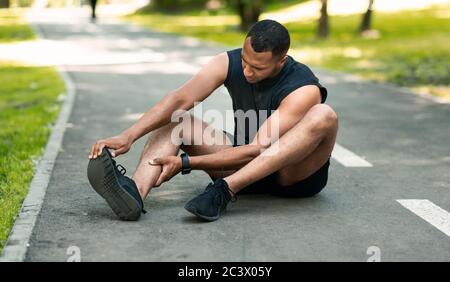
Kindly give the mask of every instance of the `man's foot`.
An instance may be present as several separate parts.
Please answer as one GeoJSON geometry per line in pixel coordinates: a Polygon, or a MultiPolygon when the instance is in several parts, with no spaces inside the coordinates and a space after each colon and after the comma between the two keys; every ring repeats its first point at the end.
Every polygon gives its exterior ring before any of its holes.
{"type": "Polygon", "coordinates": [[[124,175],[126,171],[124,167],[116,164],[107,148],[104,148],[100,156],[89,161],[87,173],[90,184],[99,195],[103,197],[114,212],[120,219],[133,221],[139,219],[141,212],[146,213],[146,212],[143,208],[143,202],[136,185],[134,181],[124,175]]]}
{"type": "Polygon", "coordinates": [[[228,184],[221,177],[213,183],[208,184],[208,185],[203,193],[189,201],[185,206],[185,209],[195,215],[207,221],[215,221],[220,217],[221,213],[225,211],[227,205],[230,201],[234,202],[236,199],[233,192],[229,189],[228,184]],[[233,196],[229,194],[231,192],[233,196]]]}

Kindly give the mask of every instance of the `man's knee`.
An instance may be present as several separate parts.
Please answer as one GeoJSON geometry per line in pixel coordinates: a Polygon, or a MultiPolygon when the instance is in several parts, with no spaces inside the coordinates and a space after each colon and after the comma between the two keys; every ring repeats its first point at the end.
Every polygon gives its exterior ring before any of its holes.
{"type": "Polygon", "coordinates": [[[172,121],[152,131],[149,135],[149,139],[153,139],[162,137],[170,135],[171,139],[174,144],[182,145],[185,144],[190,145],[194,144],[194,139],[198,138],[198,134],[202,132],[203,124],[202,126],[202,121],[197,118],[191,114],[187,114],[178,120],[172,121]]]}
{"type": "Polygon", "coordinates": [[[158,139],[169,135],[173,133],[172,132],[176,125],[176,123],[171,122],[151,131],[148,135],[148,137],[149,141],[158,139]]]}
{"type": "Polygon", "coordinates": [[[308,121],[311,125],[311,130],[317,130],[324,131],[324,130],[337,129],[338,119],[336,112],[328,105],[324,104],[319,104],[314,106],[307,112],[306,116],[308,121]]]}

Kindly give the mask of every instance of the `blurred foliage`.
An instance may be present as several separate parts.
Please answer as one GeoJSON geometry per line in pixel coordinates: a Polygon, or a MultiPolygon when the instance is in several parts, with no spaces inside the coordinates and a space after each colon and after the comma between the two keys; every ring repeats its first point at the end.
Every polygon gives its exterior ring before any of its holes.
{"type": "Polygon", "coordinates": [[[204,8],[208,0],[152,0],[150,3],[149,8],[161,11],[170,12],[182,12],[188,10],[196,9],[200,8],[204,8]]]}
{"type": "Polygon", "coordinates": [[[261,13],[266,10],[272,10],[281,9],[290,5],[301,3],[307,0],[200,0],[196,1],[192,0],[153,0],[148,6],[144,7],[137,12],[137,14],[148,14],[158,12],[169,14],[195,15],[201,13],[211,15],[228,15],[237,14],[240,18],[239,27],[242,31],[246,31],[258,20],[261,13]]]}
{"type": "Polygon", "coordinates": [[[413,11],[406,11],[395,13],[375,13],[373,21],[373,27],[376,31],[373,37],[362,37],[353,32],[361,19],[358,15],[335,17],[331,17],[332,30],[329,38],[325,40],[318,40],[314,37],[315,23],[311,22],[298,22],[285,25],[290,30],[293,41],[293,48],[301,59],[307,63],[362,75],[379,80],[392,82],[404,86],[414,86],[430,84],[437,85],[448,85],[450,81],[450,70],[448,62],[450,61],[450,28],[446,14],[450,13],[450,6],[443,6],[425,10],[413,11]]]}
{"type": "Polygon", "coordinates": [[[310,0],[264,0],[265,7],[264,11],[267,12],[274,11],[282,9],[287,8],[294,5],[309,1],[310,0]]]}
{"type": "Polygon", "coordinates": [[[9,42],[27,40],[34,39],[35,37],[31,29],[20,17],[25,11],[18,9],[0,9],[0,43],[5,42],[9,42]]]}
{"type": "Polygon", "coordinates": [[[0,8],[11,8],[24,7],[28,7],[32,5],[33,0],[0,0],[0,8]]]}
{"type": "MultiPolygon", "coordinates": [[[[233,0],[214,0],[214,2],[220,2],[220,8],[210,9],[208,3],[211,0],[202,0],[198,1],[192,0],[165,0],[166,3],[158,6],[158,3],[153,2],[137,11],[136,14],[148,14],[157,13],[191,15],[234,15],[238,13],[234,5],[233,0]]],[[[296,4],[308,1],[309,0],[262,0],[263,4],[263,11],[273,11],[285,8],[290,6],[296,4]]]]}
{"type": "MultiPolygon", "coordinates": [[[[293,22],[285,25],[290,30],[292,45],[291,54],[302,62],[312,65],[360,75],[367,78],[379,81],[387,81],[403,86],[420,87],[427,86],[432,93],[450,97],[449,83],[450,79],[449,71],[450,53],[450,27],[448,20],[450,13],[450,5],[446,5],[424,10],[385,13],[375,12],[372,21],[372,31],[366,36],[362,36],[357,32],[361,22],[361,15],[339,16],[330,16],[330,23],[331,28],[329,37],[325,39],[316,39],[317,22],[313,20],[293,22]]],[[[218,13],[218,15],[211,15],[205,12],[198,11],[183,15],[172,15],[154,12],[148,15],[142,14],[133,16],[129,18],[150,28],[182,35],[193,36],[203,40],[211,41],[233,47],[241,46],[245,35],[238,30],[239,18],[235,13],[218,13]]]]}
{"type": "Polygon", "coordinates": [[[9,8],[10,6],[10,0],[0,0],[0,8],[9,8]]]}
{"type": "Polygon", "coordinates": [[[11,7],[29,7],[33,4],[34,0],[10,0],[11,2],[11,7]]]}
{"type": "Polygon", "coordinates": [[[380,71],[386,72],[387,79],[400,85],[414,85],[431,84],[442,85],[450,83],[450,69],[449,65],[450,59],[448,52],[441,50],[436,50],[436,51],[416,53],[414,56],[400,52],[395,56],[396,63],[392,65],[391,60],[393,58],[388,56],[380,58],[384,61],[385,67],[380,68],[380,71]],[[443,61],[448,63],[442,63],[443,61]]]}
{"type": "Polygon", "coordinates": [[[65,7],[67,5],[67,1],[65,0],[47,0],[47,7],[58,8],[65,7]]]}

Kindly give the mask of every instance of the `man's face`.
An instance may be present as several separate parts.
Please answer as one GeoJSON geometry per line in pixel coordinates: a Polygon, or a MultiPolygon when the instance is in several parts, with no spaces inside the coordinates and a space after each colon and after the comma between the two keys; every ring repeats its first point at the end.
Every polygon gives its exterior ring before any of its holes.
{"type": "Polygon", "coordinates": [[[244,75],[246,79],[249,83],[256,83],[268,78],[276,76],[282,68],[285,62],[287,57],[286,55],[276,56],[274,57],[271,51],[261,52],[256,52],[251,45],[251,41],[250,37],[246,38],[242,51],[242,66],[244,75]]]}

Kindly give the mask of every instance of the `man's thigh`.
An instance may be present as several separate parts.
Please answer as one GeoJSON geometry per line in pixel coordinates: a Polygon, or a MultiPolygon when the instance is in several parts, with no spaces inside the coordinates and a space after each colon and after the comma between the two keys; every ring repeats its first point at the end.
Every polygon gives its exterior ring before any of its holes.
{"type": "MultiPolygon", "coordinates": [[[[223,130],[215,128],[211,125],[196,117],[191,114],[190,126],[187,127],[183,127],[183,143],[179,148],[188,154],[188,155],[195,156],[211,154],[227,149],[232,148],[233,140],[232,135],[223,131],[223,130]]],[[[232,174],[236,170],[227,170],[223,171],[204,171],[213,179],[222,178],[232,174]]]]}
{"type": "Polygon", "coordinates": [[[302,161],[285,167],[253,183],[241,190],[238,194],[255,194],[266,193],[278,196],[287,197],[304,197],[311,196],[318,193],[326,184],[328,176],[329,161],[331,154],[332,146],[326,142],[324,142],[312,153],[302,161]]]}
{"type": "Polygon", "coordinates": [[[276,178],[278,183],[283,186],[289,186],[306,179],[312,175],[324,166],[330,158],[336,139],[336,132],[331,132],[319,145],[312,153],[302,160],[298,162],[291,165],[285,167],[276,172],[276,178]]]}

